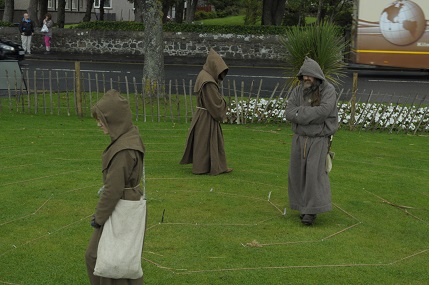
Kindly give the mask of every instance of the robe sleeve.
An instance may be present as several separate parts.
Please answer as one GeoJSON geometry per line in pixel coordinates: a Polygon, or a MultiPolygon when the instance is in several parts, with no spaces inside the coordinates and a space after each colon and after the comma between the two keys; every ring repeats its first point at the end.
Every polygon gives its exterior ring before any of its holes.
{"type": "Polygon", "coordinates": [[[315,124],[321,124],[325,121],[335,108],[336,100],[336,94],[335,90],[331,85],[324,90],[321,91],[322,93],[320,106],[302,106],[299,108],[297,118],[298,124],[304,125],[315,124]]]}
{"type": "Polygon", "coordinates": [[[218,88],[216,84],[211,82],[208,82],[202,86],[202,101],[204,106],[213,118],[215,120],[219,122],[223,122],[226,118],[227,106],[225,101],[223,97],[219,92],[218,88]]]}
{"type": "Polygon", "coordinates": [[[96,208],[95,217],[96,223],[103,225],[111,215],[117,203],[123,195],[123,192],[129,178],[137,162],[131,155],[130,150],[121,150],[112,159],[106,171],[107,171],[104,182],[104,191],[101,195],[96,208]]]}
{"type": "Polygon", "coordinates": [[[299,101],[297,97],[299,93],[299,91],[298,93],[299,88],[295,88],[289,98],[287,102],[286,109],[286,119],[291,122],[298,124],[299,123],[298,120],[297,114],[299,111],[299,101]]]}
{"type": "Polygon", "coordinates": [[[287,103],[286,110],[286,119],[291,122],[301,125],[318,124],[322,124],[329,116],[335,108],[336,100],[336,96],[335,89],[331,86],[329,86],[322,90],[322,94],[320,106],[300,105],[298,96],[299,96],[298,88],[295,89],[291,95],[287,103]]]}

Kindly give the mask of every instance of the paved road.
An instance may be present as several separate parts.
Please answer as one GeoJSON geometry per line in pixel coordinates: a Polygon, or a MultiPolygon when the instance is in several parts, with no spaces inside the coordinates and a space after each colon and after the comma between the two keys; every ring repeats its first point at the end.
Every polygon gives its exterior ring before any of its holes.
{"type": "MultiPolygon", "coordinates": [[[[410,103],[417,97],[417,102],[422,100],[429,104],[429,72],[411,71],[377,70],[353,70],[349,69],[342,85],[339,90],[343,99],[350,100],[354,73],[358,73],[358,100],[366,101],[371,93],[371,102],[376,101],[410,103]]],[[[279,92],[290,77],[281,67],[256,67],[236,64],[231,66],[227,78],[232,87],[235,80],[236,88],[241,91],[241,84],[244,83],[244,91],[249,92],[253,80],[253,93],[257,93],[261,81],[261,96],[270,97],[276,85],[280,84],[276,92],[279,92]]],[[[93,80],[96,73],[100,80],[107,82],[114,81],[124,81],[123,77],[127,76],[129,81],[134,77],[139,81],[143,73],[143,66],[141,62],[115,62],[103,61],[97,62],[81,61],[81,71],[91,75],[93,80]]],[[[66,60],[38,59],[27,59],[21,62],[23,72],[28,71],[31,78],[35,70],[40,75],[43,70],[46,82],[49,70],[54,74],[59,73],[62,79],[66,72],[68,77],[73,77],[74,61],[66,60]]],[[[166,82],[178,80],[187,84],[194,79],[201,68],[201,64],[165,64],[166,82]]],[[[67,83],[72,90],[73,79],[59,81],[63,86],[67,83]]],[[[42,87],[43,81],[39,79],[37,84],[42,87]]],[[[125,90],[124,86],[121,90],[125,90]]],[[[273,96],[277,97],[277,93],[273,96]]]]}

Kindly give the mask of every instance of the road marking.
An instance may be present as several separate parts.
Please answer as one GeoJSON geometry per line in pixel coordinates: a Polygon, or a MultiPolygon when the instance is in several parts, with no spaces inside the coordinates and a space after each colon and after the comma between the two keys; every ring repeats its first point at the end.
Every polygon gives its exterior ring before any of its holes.
{"type": "MultiPolygon", "coordinates": [[[[277,79],[291,79],[296,77],[285,76],[287,77],[279,76],[260,76],[242,75],[234,75],[228,74],[226,77],[227,80],[230,77],[247,78],[260,78],[277,79]]],[[[190,76],[196,76],[199,74],[187,74],[190,76]]]]}
{"type": "MultiPolygon", "coordinates": [[[[55,69],[39,68],[35,68],[35,70],[40,71],[60,71],[69,72],[73,72],[76,70],[74,69],[55,69]]],[[[81,72],[90,72],[107,73],[117,73],[119,74],[123,72],[121,71],[113,71],[95,70],[91,70],[81,69],[81,72]]],[[[29,70],[29,68],[21,68],[24,70],[29,70]]],[[[125,73],[130,73],[128,72],[127,72],[125,73]]]]}
{"type": "Polygon", "coordinates": [[[396,83],[416,83],[425,84],[429,84],[429,81],[416,81],[400,80],[367,80],[370,82],[379,82],[396,83]]]}

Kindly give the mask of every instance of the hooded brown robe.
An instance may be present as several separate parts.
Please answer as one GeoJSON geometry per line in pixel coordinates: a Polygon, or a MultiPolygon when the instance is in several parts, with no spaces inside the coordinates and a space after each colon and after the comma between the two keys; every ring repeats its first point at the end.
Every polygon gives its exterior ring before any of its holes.
{"type": "Polygon", "coordinates": [[[288,175],[288,189],[290,208],[301,212],[301,214],[316,214],[332,210],[330,183],[325,164],[328,151],[330,136],[334,134],[338,128],[338,112],[336,104],[336,95],[335,88],[326,79],[318,63],[311,59],[306,57],[304,62],[297,76],[302,81],[303,75],[311,76],[319,80],[320,84],[318,90],[320,93],[320,102],[312,106],[312,98],[308,95],[304,95],[302,83],[293,90],[287,103],[286,112],[286,117],[288,121],[292,122],[292,129],[294,133],[292,141],[290,160],[290,165],[288,175]]]}
{"type": "Polygon", "coordinates": [[[100,277],[93,274],[97,256],[98,243],[103,230],[103,225],[111,215],[118,201],[121,199],[138,201],[143,193],[140,184],[143,167],[143,160],[145,149],[139,134],[138,128],[132,124],[132,115],[128,102],[115,90],[109,90],[96,104],[92,110],[93,116],[98,119],[107,127],[111,141],[110,145],[104,151],[102,157],[102,169],[104,190],[101,194],[94,214],[95,222],[102,227],[94,229],[85,256],[88,275],[92,285],[139,285],[143,284],[143,277],[138,279],[112,279],[100,277]]]}
{"type": "Polygon", "coordinates": [[[188,134],[185,150],[182,158],[179,164],[186,164],[193,163],[192,173],[197,174],[210,174],[215,175],[228,171],[225,152],[223,135],[220,123],[226,119],[227,106],[225,101],[219,90],[219,83],[227,73],[228,67],[220,56],[211,48],[205,63],[196,80],[194,90],[197,94],[197,109],[193,117],[188,134]]]}

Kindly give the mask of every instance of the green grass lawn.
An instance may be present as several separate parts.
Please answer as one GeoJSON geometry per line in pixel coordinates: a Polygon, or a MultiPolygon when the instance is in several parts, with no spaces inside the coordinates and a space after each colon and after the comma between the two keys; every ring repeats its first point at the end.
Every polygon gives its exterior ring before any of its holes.
{"type": "MultiPolygon", "coordinates": [[[[244,25],[244,20],[245,16],[243,15],[238,15],[236,16],[230,16],[221,18],[207,19],[199,21],[194,21],[197,23],[201,23],[205,25],[244,25]]],[[[260,20],[258,24],[259,26],[260,24],[260,20]]]]}
{"type": "MultiPolygon", "coordinates": [[[[244,25],[244,21],[245,17],[244,15],[238,15],[236,16],[230,16],[222,18],[207,19],[199,21],[194,21],[197,23],[201,23],[205,25],[244,25]]],[[[315,17],[306,17],[306,23],[309,24],[313,23],[317,20],[316,19],[315,17]]],[[[261,25],[260,19],[257,24],[258,26],[261,25]]]]}
{"type": "MultiPolygon", "coordinates": [[[[147,149],[146,162],[148,220],[143,257],[145,284],[397,284],[428,284],[429,238],[429,160],[428,137],[340,130],[334,138],[333,149],[336,153],[331,179],[334,208],[331,212],[319,215],[314,226],[306,227],[299,222],[298,213],[288,208],[287,181],[291,135],[289,125],[223,125],[228,163],[234,170],[231,174],[216,176],[196,176],[191,174],[191,165],[178,165],[182,154],[189,123],[145,122],[137,122],[147,149]]],[[[0,196],[0,284],[41,285],[88,284],[84,259],[85,250],[92,231],[89,222],[98,198],[96,194],[101,185],[101,153],[110,141],[97,127],[93,119],[62,115],[33,115],[4,112],[0,113],[0,196]]]]}

